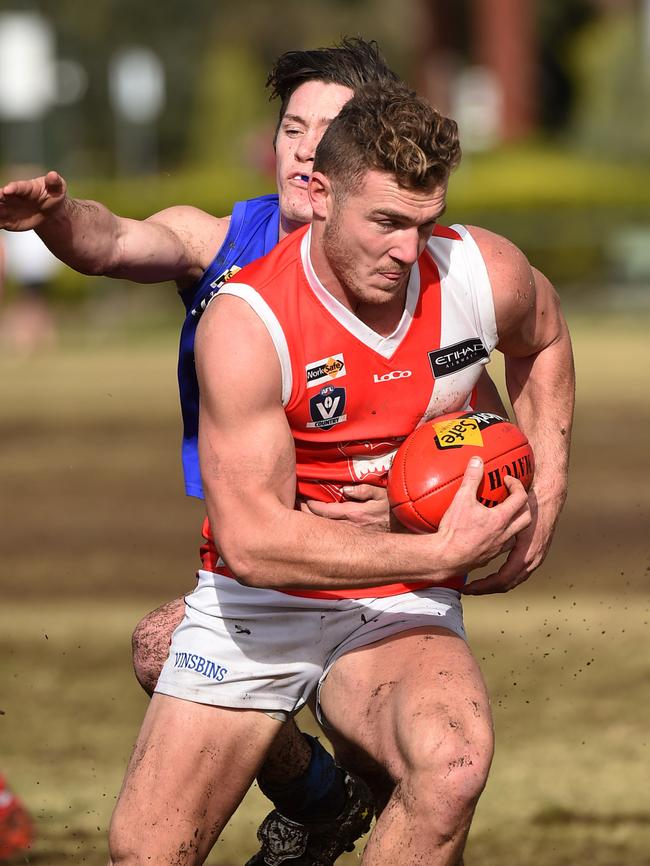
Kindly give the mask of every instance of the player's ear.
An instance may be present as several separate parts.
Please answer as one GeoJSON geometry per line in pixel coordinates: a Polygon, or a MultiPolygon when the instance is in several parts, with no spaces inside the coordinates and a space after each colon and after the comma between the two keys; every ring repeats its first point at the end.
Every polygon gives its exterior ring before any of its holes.
{"type": "Polygon", "coordinates": [[[331,183],[327,177],[320,172],[315,172],[311,174],[308,187],[308,192],[314,215],[314,217],[322,219],[326,218],[328,207],[328,202],[332,195],[331,183]]]}

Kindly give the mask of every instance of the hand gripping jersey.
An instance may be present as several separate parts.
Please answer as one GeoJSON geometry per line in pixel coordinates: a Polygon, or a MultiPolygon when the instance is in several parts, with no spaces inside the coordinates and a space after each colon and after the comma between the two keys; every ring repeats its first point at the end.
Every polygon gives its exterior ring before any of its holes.
{"type": "MultiPolygon", "coordinates": [[[[269,255],[251,265],[221,290],[245,300],[265,323],[276,349],[282,372],[282,400],[295,444],[298,495],[326,501],[341,499],[340,486],[353,483],[383,484],[398,444],[421,423],[441,414],[467,408],[480,373],[497,341],[494,305],[486,267],[474,240],[463,226],[438,227],[411,273],[403,316],[392,334],[383,337],[370,329],[326,290],[314,272],[309,255],[311,231],[304,227],[286,238],[269,255]]],[[[402,583],[370,589],[290,592],[297,595],[340,598],[397,594],[424,585],[402,583]]],[[[209,540],[203,556],[207,568],[229,574],[209,540]]],[[[461,577],[445,585],[457,587],[464,583],[461,577]]]]}
{"type": "Polygon", "coordinates": [[[194,344],[196,328],[201,314],[209,301],[219,290],[225,282],[246,265],[271,251],[278,242],[280,214],[278,196],[274,194],[235,203],[227,235],[217,254],[198,282],[180,294],[188,312],[181,333],[179,351],[178,377],[184,429],[182,451],[186,494],[203,499],[203,493],[199,466],[197,437],[198,429],[199,393],[194,361],[194,344]]]}

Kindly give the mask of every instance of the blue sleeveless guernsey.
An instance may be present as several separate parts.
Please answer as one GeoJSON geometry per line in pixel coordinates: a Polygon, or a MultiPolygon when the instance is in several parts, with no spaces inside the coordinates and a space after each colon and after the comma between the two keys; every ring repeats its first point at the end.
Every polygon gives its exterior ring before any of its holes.
{"type": "Polygon", "coordinates": [[[233,275],[244,266],[270,252],[279,240],[279,209],[278,196],[274,193],[234,204],[227,235],[217,254],[198,282],[180,293],[187,312],[180,339],[178,373],[181,407],[184,427],[182,449],[182,456],[186,495],[203,498],[203,494],[198,457],[198,429],[199,393],[194,360],[194,345],[196,328],[201,315],[208,302],[233,275]]]}

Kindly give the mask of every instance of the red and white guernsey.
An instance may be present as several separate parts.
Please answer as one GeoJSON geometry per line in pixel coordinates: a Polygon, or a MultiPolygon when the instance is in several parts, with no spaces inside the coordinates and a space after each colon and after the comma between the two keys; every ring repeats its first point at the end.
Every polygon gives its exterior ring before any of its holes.
{"type": "MultiPolygon", "coordinates": [[[[296,448],[298,495],[325,501],[339,500],[341,486],[353,483],[385,484],[387,473],[399,443],[419,425],[437,415],[469,408],[474,387],[498,340],[492,295],[486,267],[474,240],[463,226],[437,227],[416,265],[412,268],[403,316],[392,334],[383,337],[369,328],[325,289],[313,270],[309,254],[311,233],[308,226],[291,234],[269,254],[241,270],[237,282],[228,282],[219,292],[236,296],[247,302],[265,324],[276,348],[282,371],[282,399],[296,448]]],[[[402,583],[356,590],[291,591],[295,595],[332,598],[394,595],[424,585],[402,583]]],[[[222,560],[216,561],[213,543],[204,550],[204,565],[221,573],[229,573],[222,560]]],[[[459,587],[464,581],[460,577],[445,585],[459,587]]]]}

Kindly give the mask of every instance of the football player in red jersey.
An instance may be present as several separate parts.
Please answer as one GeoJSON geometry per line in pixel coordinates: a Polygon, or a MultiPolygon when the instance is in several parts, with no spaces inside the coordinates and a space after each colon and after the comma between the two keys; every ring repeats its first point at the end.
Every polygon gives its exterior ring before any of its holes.
{"type": "MultiPolygon", "coordinates": [[[[183,295],[203,280],[208,291],[210,267],[227,244],[232,218],[218,218],[191,207],[172,207],[143,221],[119,218],[98,203],[77,200],[68,196],[64,179],[54,171],[42,178],[5,185],[0,191],[0,224],[15,231],[34,227],[56,254],[74,269],[93,274],[112,274],[142,282],[174,279],[183,295]]],[[[312,218],[307,186],[316,147],[326,127],[358,85],[374,78],[393,77],[374,44],[351,38],[333,49],[289,52],[280,58],[270,77],[270,87],[282,102],[275,142],[280,219],[274,242],[312,218]]],[[[319,742],[301,735],[291,720],[281,730],[260,776],[261,787],[281,809],[265,828],[264,846],[272,846],[276,837],[294,833],[300,846],[305,838],[300,825],[312,824],[320,857],[328,845],[331,862],[368,824],[359,814],[367,801],[361,785],[333,768],[319,742]],[[325,825],[329,822],[330,842],[324,840],[325,825]],[[278,827],[284,813],[292,823],[278,827]],[[347,809],[350,820],[346,825],[341,810],[347,809]]],[[[134,665],[141,684],[151,694],[167,654],[171,635],[183,617],[184,601],[180,597],[146,616],[134,633],[134,665]]],[[[378,529],[386,528],[387,510],[383,494],[377,486],[351,484],[343,486],[339,503],[310,500],[302,505],[315,514],[378,529]]],[[[500,403],[488,376],[481,376],[479,406],[499,411],[500,403]]],[[[308,866],[314,855],[309,849],[295,865],[308,866]]]]}
{"type": "MultiPolygon", "coordinates": [[[[241,273],[210,305],[197,333],[197,360],[201,390],[200,450],[208,511],[220,557],[213,570],[201,572],[145,719],[112,822],[112,863],[133,864],[143,861],[201,863],[249,785],[278,727],[268,710],[294,710],[314,694],[328,730],[346,760],[372,783],[381,812],[363,857],[363,864],[455,866],[460,863],[474,808],[487,779],[493,745],[489,704],[480,672],[464,639],[459,593],[445,584],[508,549],[508,560],[496,572],[464,590],[474,594],[512,589],[530,575],[547,551],[565,495],[574,383],[570,339],[552,286],[510,242],[482,229],[459,227],[450,256],[438,255],[436,224],[444,210],[449,173],[460,157],[455,126],[398,84],[358,92],[329,127],[320,144],[309,185],[314,214],[312,229],[289,237],[267,257],[241,273]],[[324,473],[322,454],[342,452],[331,444],[362,437],[363,415],[375,400],[387,429],[381,440],[398,435],[410,411],[413,425],[435,408],[436,380],[427,382],[427,354],[417,360],[418,385],[405,408],[398,393],[363,397],[361,384],[403,347],[421,310],[445,309],[445,268],[476,302],[466,321],[468,338],[504,352],[516,418],[533,445],[539,467],[530,498],[514,478],[507,501],[489,510],[475,500],[482,464],[474,460],[437,534],[428,535],[380,534],[295,510],[296,485],[319,478],[344,484],[346,460],[324,473]],[[283,296],[285,291],[345,333],[341,348],[311,354],[283,296]],[[339,352],[335,384],[312,382],[335,368],[326,362],[339,352]],[[365,346],[348,369],[346,351],[362,335],[365,346]],[[310,447],[319,469],[310,476],[310,447]]],[[[468,367],[446,371],[460,387],[448,387],[441,411],[469,398],[485,355],[479,354],[468,367]]],[[[447,347],[442,324],[436,323],[434,350],[447,347]]],[[[377,388],[400,383],[381,373],[377,388]]]]}

